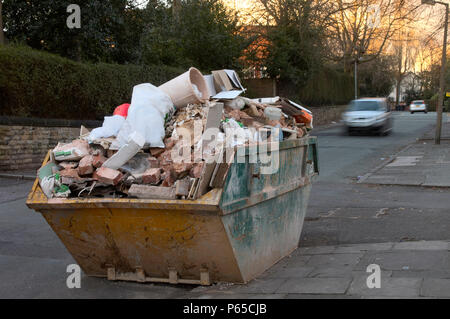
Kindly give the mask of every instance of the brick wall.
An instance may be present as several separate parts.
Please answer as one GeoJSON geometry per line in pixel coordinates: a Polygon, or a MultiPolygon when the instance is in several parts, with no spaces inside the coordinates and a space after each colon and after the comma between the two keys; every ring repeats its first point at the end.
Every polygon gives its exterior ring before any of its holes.
{"type": "Polygon", "coordinates": [[[13,170],[29,170],[39,168],[48,150],[54,147],[59,141],[68,142],[78,137],[80,132],[80,127],[82,124],[88,127],[92,127],[101,126],[101,122],[90,122],[50,120],[32,119],[25,119],[5,117],[0,117],[0,171],[6,172],[13,170]]]}

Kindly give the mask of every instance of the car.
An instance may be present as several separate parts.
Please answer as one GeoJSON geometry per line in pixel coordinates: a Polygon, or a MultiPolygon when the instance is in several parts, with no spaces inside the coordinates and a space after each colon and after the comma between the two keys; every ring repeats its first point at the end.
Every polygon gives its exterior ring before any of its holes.
{"type": "Polygon", "coordinates": [[[393,124],[392,115],[386,99],[384,98],[364,98],[351,101],[343,116],[343,122],[349,135],[356,131],[375,132],[381,135],[387,135],[391,133],[393,124]]]}
{"type": "Polygon", "coordinates": [[[410,105],[410,110],[411,114],[414,114],[416,112],[423,112],[426,114],[428,113],[428,109],[426,104],[424,100],[415,100],[417,101],[412,101],[410,105]]]}

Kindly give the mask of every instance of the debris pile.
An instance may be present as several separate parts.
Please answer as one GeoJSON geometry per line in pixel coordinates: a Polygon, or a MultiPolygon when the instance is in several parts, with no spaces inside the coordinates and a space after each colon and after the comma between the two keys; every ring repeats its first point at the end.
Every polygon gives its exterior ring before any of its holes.
{"type": "Polygon", "coordinates": [[[303,138],[312,127],[312,113],[301,106],[284,98],[250,99],[239,96],[245,91],[236,73],[231,70],[214,71],[212,75],[203,77],[198,70],[191,68],[187,73],[158,88],[150,84],[141,84],[134,88],[131,104],[121,104],[111,116],[106,116],[102,127],[89,131],[82,126],[79,138],[67,144],[58,144],[50,153],[50,161],[37,171],[40,185],[47,198],[94,197],[161,199],[195,199],[206,193],[209,189],[222,186],[230,163],[226,160],[223,164],[224,150],[238,146],[303,138]],[[168,90],[177,90],[176,94],[167,94],[168,90]],[[229,138],[228,131],[233,132],[233,138],[229,138]]]}

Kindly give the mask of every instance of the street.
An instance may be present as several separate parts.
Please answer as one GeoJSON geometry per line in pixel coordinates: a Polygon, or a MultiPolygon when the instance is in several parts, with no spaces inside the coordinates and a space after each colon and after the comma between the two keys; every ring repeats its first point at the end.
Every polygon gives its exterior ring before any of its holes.
{"type": "MultiPolygon", "coordinates": [[[[436,118],[435,113],[412,115],[406,112],[396,114],[393,133],[389,137],[369,136],[345,136],[341,127],[329,129],[315,133],[319,138],[320,179],[314,185],[307,213],[307,217],[300,245],[308,246],[399,241],[450,239],[448,228],[450,224],[450,216],[447,212],[450,205],[449,190],[406,186],[385,186],[356,184],[357,179],[378,166],[404,147],[420,138],[434,127],[436,118]]],[[[426,140],[430,145],[434,140],[426,140]]]]}
{"type": "MultiPolygon", "coordinates": [[[[311,295],[360,297],[366,295],[357,282],[364,283],[365,262],[374,255],[362,253],[371,249],[389,251],[388,256],[395,256],[392,252],[399,251],[407,256],[424,256],[420,261],[421,265],[427,265],[428,258],[437,261],[433,264],[444,279],[448,277],[448,248],[450,218],[448,211],[450,200],[449,189],[400,186],[386,186],[358,184],[358,179],[378,166],[407,145],[416,141],[433,128],[436,114],[416,114],[402,113],[395,115],[393,134],[387,137],[371,136],[345,136],[340,125],[313,132],[319,139],[320,176],[313,188],[299,249],[291,257],[284,260],[247,286],[241,286],[226,292],[228,287],[215,286],[208,288],[181,285],[147,284],[112,282],[99,278],[90,278],[83,275],[81,289],[68,289],[66,285],[66,267],[75,262],[41,216],[25,206],[25,199],[32,185],[31,181],[0,178],[0,298],[195,298],[234,297],[303,298],[311,295]],[[343,270],[363,275],[354,280],[336,272],[343,270]],[[332,279],[316,278],[324,269],[333,273],[332,279]],[[292,276],[304,283],[293,287],[286,284],[292,276]],[[296,265],[296,274],[285,273],[289,263],[296,265]],[[346,251],[337,258],[327,254],[346,251]],[[429,244],[408,243],[414,241],[431,241],[429,244]],[[375,245],[362,247],[357,245],[371,243],[375,245]],[[420,249],[420,253],[414,253],[414,249],[420,249]],[[317,285],[326,282],[323,288],[317,285]]],[[[388,296],[401,296],[416,297],[421,290],[422,279],[411,279],[405,283],[403,278],[399,278],[407,291],[396,289],[396,281],[388,281],[386,285],[390,288],[388,296]]],[[[394,270],[389,272],[391,276],[404,268],[393,260],[394,270]]],[[[430,276],[436,278],[436,272],[430,276]]]]}

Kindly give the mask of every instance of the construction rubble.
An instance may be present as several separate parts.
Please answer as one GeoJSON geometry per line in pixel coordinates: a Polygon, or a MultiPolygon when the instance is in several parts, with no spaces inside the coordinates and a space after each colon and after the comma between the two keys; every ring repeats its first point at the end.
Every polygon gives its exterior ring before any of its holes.
{"type": "Polygon", "coordinates": [[[121,104],[111,116],[106,116],[103,126],[90,131],[82,126],[79,138],[67,144],[60,143],[51,151],[48,162],[38,170],[39,183],[47,198],[133,198],[167,200],[174,199],[196,199],[213,188],[222,188],[229,163],[224,157],[224,149],[234,149],[239,146],[303,138],[312,127],[312,113],[302,106],[283,98],[250,99],[239,96],[245,91],[236,73],[231,70],[214,71],[212,75],[203,76],[197,69],[191,68],[188,72],[158,88],[150,84],[142,84],[134,87],[131,104],[121,104]],[[228,131],[234,132],[234,138],[228,138],[228,131]]]}

